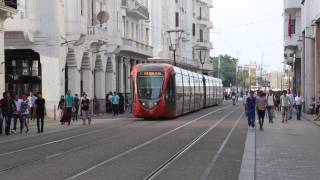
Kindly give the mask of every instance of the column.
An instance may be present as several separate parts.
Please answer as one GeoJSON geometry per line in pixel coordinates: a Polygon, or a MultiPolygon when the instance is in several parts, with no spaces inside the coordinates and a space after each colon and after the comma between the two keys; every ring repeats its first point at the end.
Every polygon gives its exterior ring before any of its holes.
{"type": "Polygon", "coordinates": [[[98,55],[96,60],[95,67],[95,94],[98,100],[99,98],[100,100],[105,98],[105,73],[103,68],[101,56],[99,55],[98,55]]]}
{"type": "MultiPolygon", "coordinates": [[[[303,38],[302,47],[301,62],[301,95],[304,97],[306,97],[305,90],[305,53],[306,55],[305,50],[305,38],[303,38]]],[[[305,36],[304,32],[302,36],[305,37],[305,36]]],[[[305,107],[302,108],[305,109],[305,107]]],[[[306,106],[306,103],[305,104],[306,106]]]]}
{"type": "MultiPolygon", "coordinates": [[[[5,91],[5,65],[4,48],[4,33],[1,28],[0,26],[0,82],[1,86],[0,87],[0,91],[1,93],[5,91]]],[[[2,93],[1,96],[2,98],[2,93]]]]}
{"type": "Polygon", "coordinates": [[[106,89],[106,93],[112,92],[116,91],[115,86],[116,88],[116,78],[115,74],[116,70],[115,63],[115,55],[110,55],[108,58],[106,72],[106,79],[105,77],[106,83],[105,81],[106,89]]]}
{"type": "Polygon", "coordinates": [[[68,77],[67,82],[68,80],[68,90],[71,90],[71,94],[73,94],[74,96],[75,93],[80,94],[80,70],[78,70],[77,63],[77,62],[74,49],[69,49],[68,52],[66,62],[68,77]]]}
{"type": "Polygon", "coordinates": [[[131,91],[131,65],[130,60],[131,59],[127,60],[125,64],[126,68],[126,79],[127,77],[126,84],[127,82],[126,87],[125,93],[130,93],[131,91]]]}
{"type": "Polygon", "coordinates": [[[315,96],[317,100],[320,96],[320,27],[318,24],[316,30],[315,47],[315,67],[314,65],[315,71],[315,96]]]}
{"type": "Polygon", "coordinates": [[[305,72],[309,72],[307,73],[305,73],[305,95],[306,105],[308,106],[310,103],[312,98],[315,97],[315,55],[315,44],[314,40],[310,39],[311,38],[306,38],[305,41],[305,72]]]}
{"type": "Polygon", "coordinates": [[[124,62],[125,58],[124,57],[120,57],[122,58],[119,58],[119,72],[118,74],[119,78],[117,83],[120,83],[118,84],[119,90],[119,92],[123,93],[124,91],[124,72],[125,74],[124,69],[124,62]]]}
{"type": "Polygon", "coordinates": [[[93,62],[90,58],[88,53],[84,53],[83,60],[81,68],[81,74],[82,80],[81,78],[83,85],[82,83],[83,88],[83,92],[87,92],[86,93],[90,98],[94,96],[93,89],[93,74],[91,68],[91,62],[93,62]]]}

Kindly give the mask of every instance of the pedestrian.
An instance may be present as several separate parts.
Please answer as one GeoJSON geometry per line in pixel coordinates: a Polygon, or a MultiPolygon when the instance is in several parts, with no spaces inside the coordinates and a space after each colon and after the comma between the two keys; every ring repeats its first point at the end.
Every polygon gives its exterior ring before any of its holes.
{"type": "Polygon", "coordinates": [[[264,130],[263,129],[265,114],[267,107],[268,103],[267,101],[266,94],[264,92],[260,92],[258,97],[257,98],[257,111],[258,117],[260,128],[260,130],[264,130]]]}
{"type": "Polygon", "coordinates": [[[20,126],[20,127],[24,125],[21,124],[21,116],[20,111],[21,103],[24,101],[17,95],[15,95],[14,97],[15,107],[16,105],[16,110],[13,114],[13,121],[14,119],[13,125],[13,129],[11,131],[12,134],[16,134],[17,128],[17,123],[19,118],[20,126]]]}
{"type": "Polygon", "coordinates": [[[81,102],[81,107],[82,115],[83,125],[86,125],[86,118],[88,121],[89,126],[91,123],[91,115],[90,100],[88,99],[86,94],[84,94],[84,96],[81,102]]]}
{"type": "Polygon", "coordinates": [[[31,93],[30,91],[28,99],[30,108],[30,113],[29,117],[30,115],[30,120],[35,120],[35,113],[36,115],[35,108],[35,101],[37,98],[32,91],[31,93]]]}
{"type": "Polygon", "coordinates": [[[78,116],[80,104],[80,97],[79,99],[78,94],[75,94],[74,99],[73,115],[73,121],[78,121],[78,116]]]}
{"type": "Polygon", "coordinates": [[[285,90],[284,89],[283,94],[280,98],[282,113],[282,123],[286,122],[287,124],[288,120],[288,109],[290,104],[290,100],[287,94],[287,91],[285,90]]]}
{"type": "Polygon", "coordinates": [[[112,100],[113,112],[114,116],[119,115],[119,103],[120,99],[119,95],[115,92],[113,98],[112,96],[112,100]]]}
{"type": "Polygon", "coordinates": [[[11,97],[10,93],[9,92],[5,92],[3,93],[2,108],[3,118],[5,122],[5,133],[6,135],[10,135],[11,120],[14,112],[16,111],[16,108],[14,100],[11,97]]]}
{"type": "Polygon", "coordinates": [[[318,115],[319,114],[320,104],[320,96],[316,102],[316,114],[318,115]]]}
{"type": "Polygon", "coordinates": [[[67,120],[69,126],[71,124],[71,120],[73,112],[72,111],[74,107],[74,98],[71,94],[71,90],[69,90],[68,89],[67,94],[65,98],[65,105],[67,113],[67,120]]]}
{"type": "Polygon", "coordinates": [[[109,113],[112,113],[113,112],[112,101],[113,93],[111,92],[109,92],[108,100],[109,108],[109,113]]]}
{"type": "Polygon", "coordinates": [[[46,115],[46,109],[45,102],[46,102],[44,98],[43,98],[41,93],[38,93],[38,97],[36,101],[35,102],[36,111],[37,125],[37,132],[39,133],[43,133],[44,129],[44,118],[46,115]]]}
{"type": "Polygon", "coordinates": [[[122,114],[125,112],[125,99],[122,93],[119,93],[119,98],[120,96],[119,103],[119,113],[122,114]]]}
{"type": "Polygon", "coordinates": [[[232,96],[231,96],[234,107],[236,104],[236,96],[235,92],[232,92],[232,96]]]}
{"type": "Polygon", "coordinates": [[[288,114],[289,117],[288,120],[291,120],[292,119],[293,111],[294,99],[294,95],[290,92],[292,91],[288,90],[288,95],[287,95],[289,98],[288,114]]]}
{"type": "Polygon", "coordinates": [[[26,133],[30,132],[29,131],[28,121],[27,123],[27,121],[29,117],[28,117],[30,114],[30,103],[28,99],[26,94],[23,94],[19,112],[20,114],[20,134],[22,134],[24,128],[26,128],[26,133]]]}
{"type": "Polygon", "coordinates": [[[248,94],[248,91],[246,91],[246,92],[243,96],[243,104],[244,108],[245,114],[248,118],[247,102],[248,94]]]}
{"type": "Polygon", "coordinates": [[[275,98],[272,90],[270,90],[267,97],[267,108],[269,120],[269,123],[273,123],[274,114],[275,98]]]}
{"type": "Polygon", "coordinates": [[[304,98],[302,97],[300,92],[298,92],[296,97],[295,98],[295,105],[297,113],[297,120],[301,120],[301,116],[302,106],[304,102],[304,98]]]}
{"type": "Polygon", "coordinates": [[[254,91],[250,91],[250,95],[247,99],[247,103],[248,115],[248,121],[249,129],[251,126],[254,130],[255,126],[255,115],[256,101],[256,97],[254,97],[254,91]]]}

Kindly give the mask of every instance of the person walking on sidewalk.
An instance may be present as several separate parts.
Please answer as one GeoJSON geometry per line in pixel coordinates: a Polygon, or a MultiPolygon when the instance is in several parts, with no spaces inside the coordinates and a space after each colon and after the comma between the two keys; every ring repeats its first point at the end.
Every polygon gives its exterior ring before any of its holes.
{"type": "Polygon", "coordinates": [[[11,131],[12,134],[16,134],[17,132],[17,126],[18,120],[19,118],[20,126],[20,127],[24,126],[21,124],[21,116],[20,111],[21,103],[24,101],[18,96],[20,95],[15,95],[14,97],[15,107],[16,105],[16,110],[13,114],[13,129],[11,131]]]}
{"type": "Polygon", "coordinates": [[[10,93],[8,92],[4,92],[3,95],[4,98],[2,100],[2,110],[3,116],[5,123],[5,133],[6,135],[10,135],[11,120],[14,112],[16,111],[16,108],[14,100],[11,97],[10,93]]]}
{"type": "Polygon", "coordinates": [[[112,96],[112,100],[113,110],[114,116],[119,115],[119,103],[120,99],[119,95],[115,92],[113,98],[112,96]]]}
{"type": "Polygon", "coordinates": [[[41,93],[38,93],[38,97],[36,101],[35,102],[36,111],[37,125],[37,132],[39,133],[43,133],[44,127],[44,118],[46,114],[45,99],[43,98],[41,93]]]}
{"type": "Polygon", "coordinates": [[[88,99],[86,94],[84,94],[84,96],[81,102],[81,107],[82,115],[83,125],[86,125],[86,119],[88,119],[88,123],[90,126],[91,122],[91,113],[90,104],[90,100],[88,99]]]}
{"type": "Polygon", "coordinates": [[[300,92],[298,92],[296,97],[295,98],[295,105],[297,113],[297,120],[301,120],[301,116],[302,106],[304,102],[304,101],[303,97],[302,97],[300,92]]]}
{"type": "Polygon", "coordinates": [[[259,94],[259,96],[257,98],[257,110],[258,118],[259,122],[260,130],[264,130],[263,129],[265,114],[267,107],[267,102],[268,104],[267,100],[266,95],[265,93],[261,91],[259,94]]]}
{"type": "Polygon", "coordinates": [[[289,99],[288,114],[289,118],[287,119],[291,120],[293,115],[293,110],[294,100],[294,96],[289,89],[288,94],[289,99]]]}
{"type": "Polygon", "coordinates": [[[267,108],[269,120],[269,123],[273,123],[274,114],[275,98],[272,90],[270,90],[268,95],[267,98],[267,108]]]}
{"type": "Polygon", "coordinates": [[[245,114],[248,118],[247,102],[248,94],[248,91],[246,91],[246,92],[243,96],[243,102],[245,114]]]}
{"type": "Polygon", "coordinates": [[[78,116],[80,104],[80,97],[79,99],[78,94],[75,94],[74,99],[73,115],[73,117],[72,115],[73,121],[78,121],[78,116]]]}
{"type": "Polygon", "coordinates": [[[35,110],[35,101],[37,98],[34,94],[33,92],[30,92],[28,99],[30,108],[29,117],[30,120],[35,120],[35,113],[36,115],[35,110]]]}
{"type": "Polygon", "coordinates": [[[250,95],[247,99],[247,103],[245,104],[247,104],[248,114],[248,121],[249,129],[250,127],[255,128],[255,117],[256,101],[256,97],[254,97],[254,92],[252,91],[251,90],[250,95]]]}
{"type": "Polygon", "coordinates": [[[69,90],[68,89],[67,94],[65,98],[65,104],[67,112],[67,117],[68,125],[70,125],[73,112],[72,111],[74,107],[74,98],[75,97],[71,96],[71,90],[69,90]]]}
{"type": "Polygon", "coordinates": [[[26,128],[26,133],[30,132],[29,131],[28,121],[28,117],[30,114],[30,104],[26,94],[25,93],[22,97],[22,100],[24,101],[21,102],[19,114],[20,114],[20,134],[22,134],[24,128],[26,128]]]}
{"type": "Polygon", "coordinates": [[[290,104],[290,100],[287,94],[287,91],[285,90],[284,89],[283,94],[280,98],[282,113],[282,123],[286,122],[287,124],[288,120],[288,109],[290,104]]]}

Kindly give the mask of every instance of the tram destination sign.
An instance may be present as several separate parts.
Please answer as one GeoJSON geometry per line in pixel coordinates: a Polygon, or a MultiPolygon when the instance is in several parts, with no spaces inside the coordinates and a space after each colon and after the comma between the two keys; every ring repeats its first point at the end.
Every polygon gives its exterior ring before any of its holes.
{"type": "Polygon", "coordinates": [[[140,72],[139,75],[140,76],[163,76],[163,72],[155,71],[142,71],[144,72],[140,72]]]}

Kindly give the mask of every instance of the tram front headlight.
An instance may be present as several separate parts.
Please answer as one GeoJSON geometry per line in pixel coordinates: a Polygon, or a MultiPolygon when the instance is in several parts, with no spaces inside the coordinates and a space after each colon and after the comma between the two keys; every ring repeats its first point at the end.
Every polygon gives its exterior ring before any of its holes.
{"type": "Polygon", "coordinates": [[[142,106],[146,106],[146,103],[144,102],[143,101],[142,106]]]}
{"type": "Polygon", "coordinates": [[[154,102],[154,106],[157,106],[159,104],[156,102],[154,102]]]}

